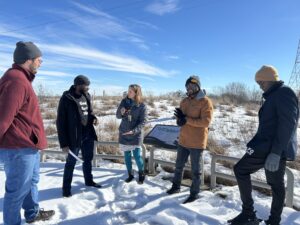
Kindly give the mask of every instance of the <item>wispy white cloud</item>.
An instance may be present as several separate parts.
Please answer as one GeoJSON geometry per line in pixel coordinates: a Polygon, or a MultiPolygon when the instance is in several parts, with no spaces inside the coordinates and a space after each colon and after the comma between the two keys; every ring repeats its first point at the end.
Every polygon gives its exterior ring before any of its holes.
{"type": "Polygon", "coordinates": [[[141,49],[148,50],[149,48],[146,43],[142,36],[132,31],[126,26],[124,21],[120,21],[119,19],[108,14],[104,12],[97,8],[73,2],[72,4],[76,7],[72,10],[64,11],[47,11],[60,16],[66,19],[70,23],[74,25],[80,29],[80,35],[85,34],[85,38],[93,38],[97,37],[111,39],[128,42],[133,44],[141,49]]]}
{"type": "Polygon", "coordinates": [[[179,5],[179,0],[156,0],[155,2],[147,6],[146,9],[147,11],[157,15],[161,15],[160,16],[170,13],[173,13],[179,10],[178,3],[179,5]]]}
{"type": "Polygon", "coordinates": [[[131,18],[129,19],[130,21],[131,22],[139,26],[139,27],[150,28],[154,30],[159,30],[159,28],[157,26],[150,23],[144,21],[138,20],[131,18]]]}
{"type": "Polygon", "coordinates": [[[74,63],[63,63],[64,67],[71,67],[75,66],[82,68],[98,69],[103,70],[109,70],[126,72],[142,74],[150,76],[167,77],[174,75],[177,72],[173,71],[167,71],[163,69],[153,66],[142,60],[127,55],[117,54],[108,53],[103,51],[80,47],[72,45],[62,45],[64,46],[57,45],[39,44],[43,50],[49,53],[56,55],[56,58],[64,57],[68,57],[74,63]]]}
{"type": "Polygon", "coordinates": [[[43,70],[39,70],[38,74],[40,75],[44,75],[52,77],[73,77],[73,75],[71,75],[71,74],[59,71],[55,71],[43,70]]]}
{"type": "Polygon", "coordinates": [[[154,81],[156,80],[150,77],[138,75],[131,75],[131,77],[139,79],[142,79],[150,81],[154,81]]]}
{"type": "Polygon", "coordinates": [[[176,55],[168,55],[164,57],[168,60],[178,60],[180,57],[176,55]]]}
{"type": "Polygon", "coordinates": [[[26,39],[29,40],[32,38],[32,37],[23,33],[18,32],[16,28],[17,27],[11,26],[6,25],[8,24],[0,24],[0,38],[1,36],[3,37],[16,38],[22,40],[26,39]]]}

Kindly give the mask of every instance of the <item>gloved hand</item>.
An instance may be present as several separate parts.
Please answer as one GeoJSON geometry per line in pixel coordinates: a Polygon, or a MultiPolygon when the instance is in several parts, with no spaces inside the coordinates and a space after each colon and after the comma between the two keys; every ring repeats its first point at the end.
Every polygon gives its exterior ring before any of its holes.
{"type": "Polygon", "coordinates": [[[182,126],[186,124],[187,121],[185,117],[181,117],[183,118],[178,118],[177,121],[176,120],[178,126],[182,126]]]}
{"type": "Polygon", "coordinates": [[[174,112],[174,116],[178,118],[179,119],[180,119],[186,116],[186,114],[185,116],[180,108],[175,108],[174,112]]]}
{"type": "Polygon", "coordinates": [[[274,153],[270,153],[267,157],[265,163],[265,169],[271,172],[274,172],[278,170],[281,157],[278,155],[274,153]]]}

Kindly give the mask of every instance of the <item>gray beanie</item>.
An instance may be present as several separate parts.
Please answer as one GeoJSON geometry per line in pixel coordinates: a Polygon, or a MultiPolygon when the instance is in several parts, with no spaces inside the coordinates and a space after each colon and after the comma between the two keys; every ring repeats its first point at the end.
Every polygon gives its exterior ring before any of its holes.
{"type": "Polygon", "coordinates": [[[38,57],[42,56],[42,54],[40,50],[35,44],[31,42],[26,42],[20,41],[16,43],[16,49],[15,49],[13,57],[14,57],[14,62],[18,64],[22,64],[26,62],[26,61],[30,59],[34,59],[38,57]]]}
{"type": "Polygon", "coordinates": [[[79,76],[75,77],[74,81],[74,85],[85,85],[89,86],[90,85],[90,81],[89,80],[86,76],[82,75],[77,75],[79,76]]]}

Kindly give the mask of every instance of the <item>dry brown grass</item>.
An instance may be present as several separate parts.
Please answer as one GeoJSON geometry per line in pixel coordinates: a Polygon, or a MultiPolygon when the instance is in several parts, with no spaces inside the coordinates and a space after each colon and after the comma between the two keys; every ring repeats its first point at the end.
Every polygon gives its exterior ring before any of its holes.
{"type": "Polygon", "coordinates": [[[300,171],[300,155],[298,155],[295,161],[287,162],[287,166],[293,169],[298,170],[300,171]]]}
{"type": "Polygon", "coordinates": [[[253,116],[257,116],[257,112],[256,112],[252,110],[246,110],[245,115],[255,117],[253,116]]]}
{"type": "Polygon", "coordinates": [[[116,120],[117,119],[112,119],[108,121],[104,124],[104,126],[103,131],[109,133],[114,133],[118,132],[118,124],[116,120]]]}
{"type": "Polygon", "coordinates": [[[224,155],[225,153],[225,148],[221,146],[221,145],[216,142],[214,138],[210,136],[208,139],[207,149],[207,151],[208,149],[211,154],[215,154],[224,155]]]}
{"type": "Polygon", "coordinates": [[[159,118],[159,113],[157,109],[152,109],[154,110],[150,110],[148,114],[149,117],[154,118],[159,118]]]}
{"type": "Polygon", "coordinates": [[[54,100],[56,99],[51,99],[51,100],[47,105],[48,108],[51,109],[57,109],[58,105],[58,101],[54,100]]]}
{"type": "Polygon", "coordinates": [[[46,111],[43,115],[43,119],[46,119],[51,120],[56,119],[56,112],[52,111],[46,111]]]}
{"type": "Polygon", "coordinates": [[[170,103],[171,106],[178,107],[180,106],[180,99],[177,99],[173,98],[170,103]]]}
{"type": "Polygon", "coordinates": [[[145,104],[150,107],[154,108],[155,106],[154,101],[155,103],[155,99],[153,97],[149,97],[145,99],[145,104]]]}
{"type": "Polygon", "coordinates": [[[159,106],[160,109],[164,111],[168,110],[168,107],[165,105],[163,104],[159,106]]]}
{"type": "Polygon", "coordinates": [[[56,126],[50,125],[46,127],[45,130],[47,136],[49,136],[53,135],[57,133],[56,126]]]}

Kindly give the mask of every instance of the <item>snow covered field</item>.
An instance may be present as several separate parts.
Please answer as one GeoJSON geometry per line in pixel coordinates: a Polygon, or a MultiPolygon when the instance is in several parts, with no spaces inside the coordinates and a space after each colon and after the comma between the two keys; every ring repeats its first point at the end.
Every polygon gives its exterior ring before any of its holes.
{"type": "MultiPolygon", "coordinates": [[[[94,169],[94,173],[95,181],[102,184],[104,188],[98,189],[84,186],[82,173],[80,165],[76,166],[73,183],[73,196],[70,198],[61,198],[61,188],[63,168],[64,164],[53,161],[41,164],[41,178],[39,186],[40,194],[40,207],[47,209],[53,209],[57,212],[51,221],[35,223],[42,225],[50,224],[71,225],[114,225],[129,224],[134,225],[139,224],[148,225],[217,225],[226,224],[227,220],[235,216],[241,208],[238,191],[237,187],[222,187],[221,191],[215,193],[208,191],[201,192],[200,199],[192,203],[184,205],[180,203],[188,196],[189,192],[187,187],[184,186],[181,193],[169,196],[165,193],[171,182],[160,179],[167,174],[163,172],[154,177],[148,177],[144,184],[140,185],[134,181],[128,184],[123,181],[125,177],[125,169],[124,165],[103,161],[100,163],[100,167],[94,169]],[[226,199],[221,197],[225,192],[226,199]]],[[[254,192],[257,213],[260,218],[267,218],[270,205],[270,198],[256,192],[254,192]]],[[[287,225],[300,225],[300,213],[292,209],[285,207],[282,218],[282,224],[287,225]]],[[[0,184],[0,221],[2,221],[2,209],[4,189],[4,182],[0,184]]],[[[2,167],[0,167],[0,179],[4,181],[5,176],[2,167]]]]}
{"type": "MultiPolygon", "coordinates": [[[[42,224],[66,224],[79,225],[83,224],[94,225],[145,224],[156,225],[207,224],[211,225],[226,224],[227,220],[238,214],[241,208],[241,204],[237,186],[230,187],[222,186],[221,190],[215,192],[205,191],[201,192],[201,198],[195,202],[187,205],[180,204],[189,194],[188,188],[184,186],[181,193],[171,196],[165,194],[166,190],[171,186],[171,182],[161,178],[173,176],[163,170],[154,177],[148,177],[144,185],[139,185],[135,182],[128,184],[123,181],[126,177],[124,165],[101,160],[99,167],[94,169],[95,180],[105,186],[99,190],[83,186],[83,179],[80,164],[76,168],[73,184],[73,197],[66,199],[61,197],[62,174],[64,165],[62,156],[50,157],[41,165],[40,202],[42,208],[56,210],[56,214],[51,221],[37,223],[42,224]],[[222,198],[225,194],[226,199],[222,198]]],[[[239,158],[244,154],[246,142],[250,139],[256,130],[257,124],[256,110],[251,111],[241,106],[237,107],[217,104],[215,108],[214,117],[210,130],[209,137],[224,149],[224,155],[233,156],[239,158]]],[[[106,107],[105,115],[98,115],[100,125],[96,128],[99,140],[113,140],[116,134],[119,121],[114,118],[116,100],[110,107],[98,100],[95,105],[95,113],[106,107]]],[[[175,120],[169,120],[173,115],[174,103],[167,100],[161,100],[148,107],[148,112],[154,112],[147,123],[148,129],[158,124],[175,124],[175,120]]],[[[261,218],[267,218],[269,213],[271,198],[254,190],[257,214],[261,218]]],[[[282,224],[289,225],[300,225],[300,212],[289,208],[285,207],[282,217],[282,224]]],[[[43,104],[44,113],[49,115],[44,117],[45,127],[55,127],[55,116],[48,113],[57,111],[54,106],[54,104],[43,104]]],[[[294,188],[294,205],[300,209],[300,172],[294,169],[295,181],[294,188]]],[[[174,161],[175,154],[157,149],[154,157],[174,161]]],[[[211,156],[207,150],[204,155],[205,167],[205,173],[209,175],[211,156]]],[[[0,225],[2,221],[2,209],[4,190],[4,182],[0,182],[0,225]]],[[[219,164],[217,170],[226,173],[232,173],[232,170],[219,164]]],[[[259,171],[254,177],[258,179],[264,179],[264,171],[259,171]]],[[[3,169],[0,164],[0,180],[5,181],[3,169]]],[[[57,146],[53,148],[59,150],[57,146]]]]}

